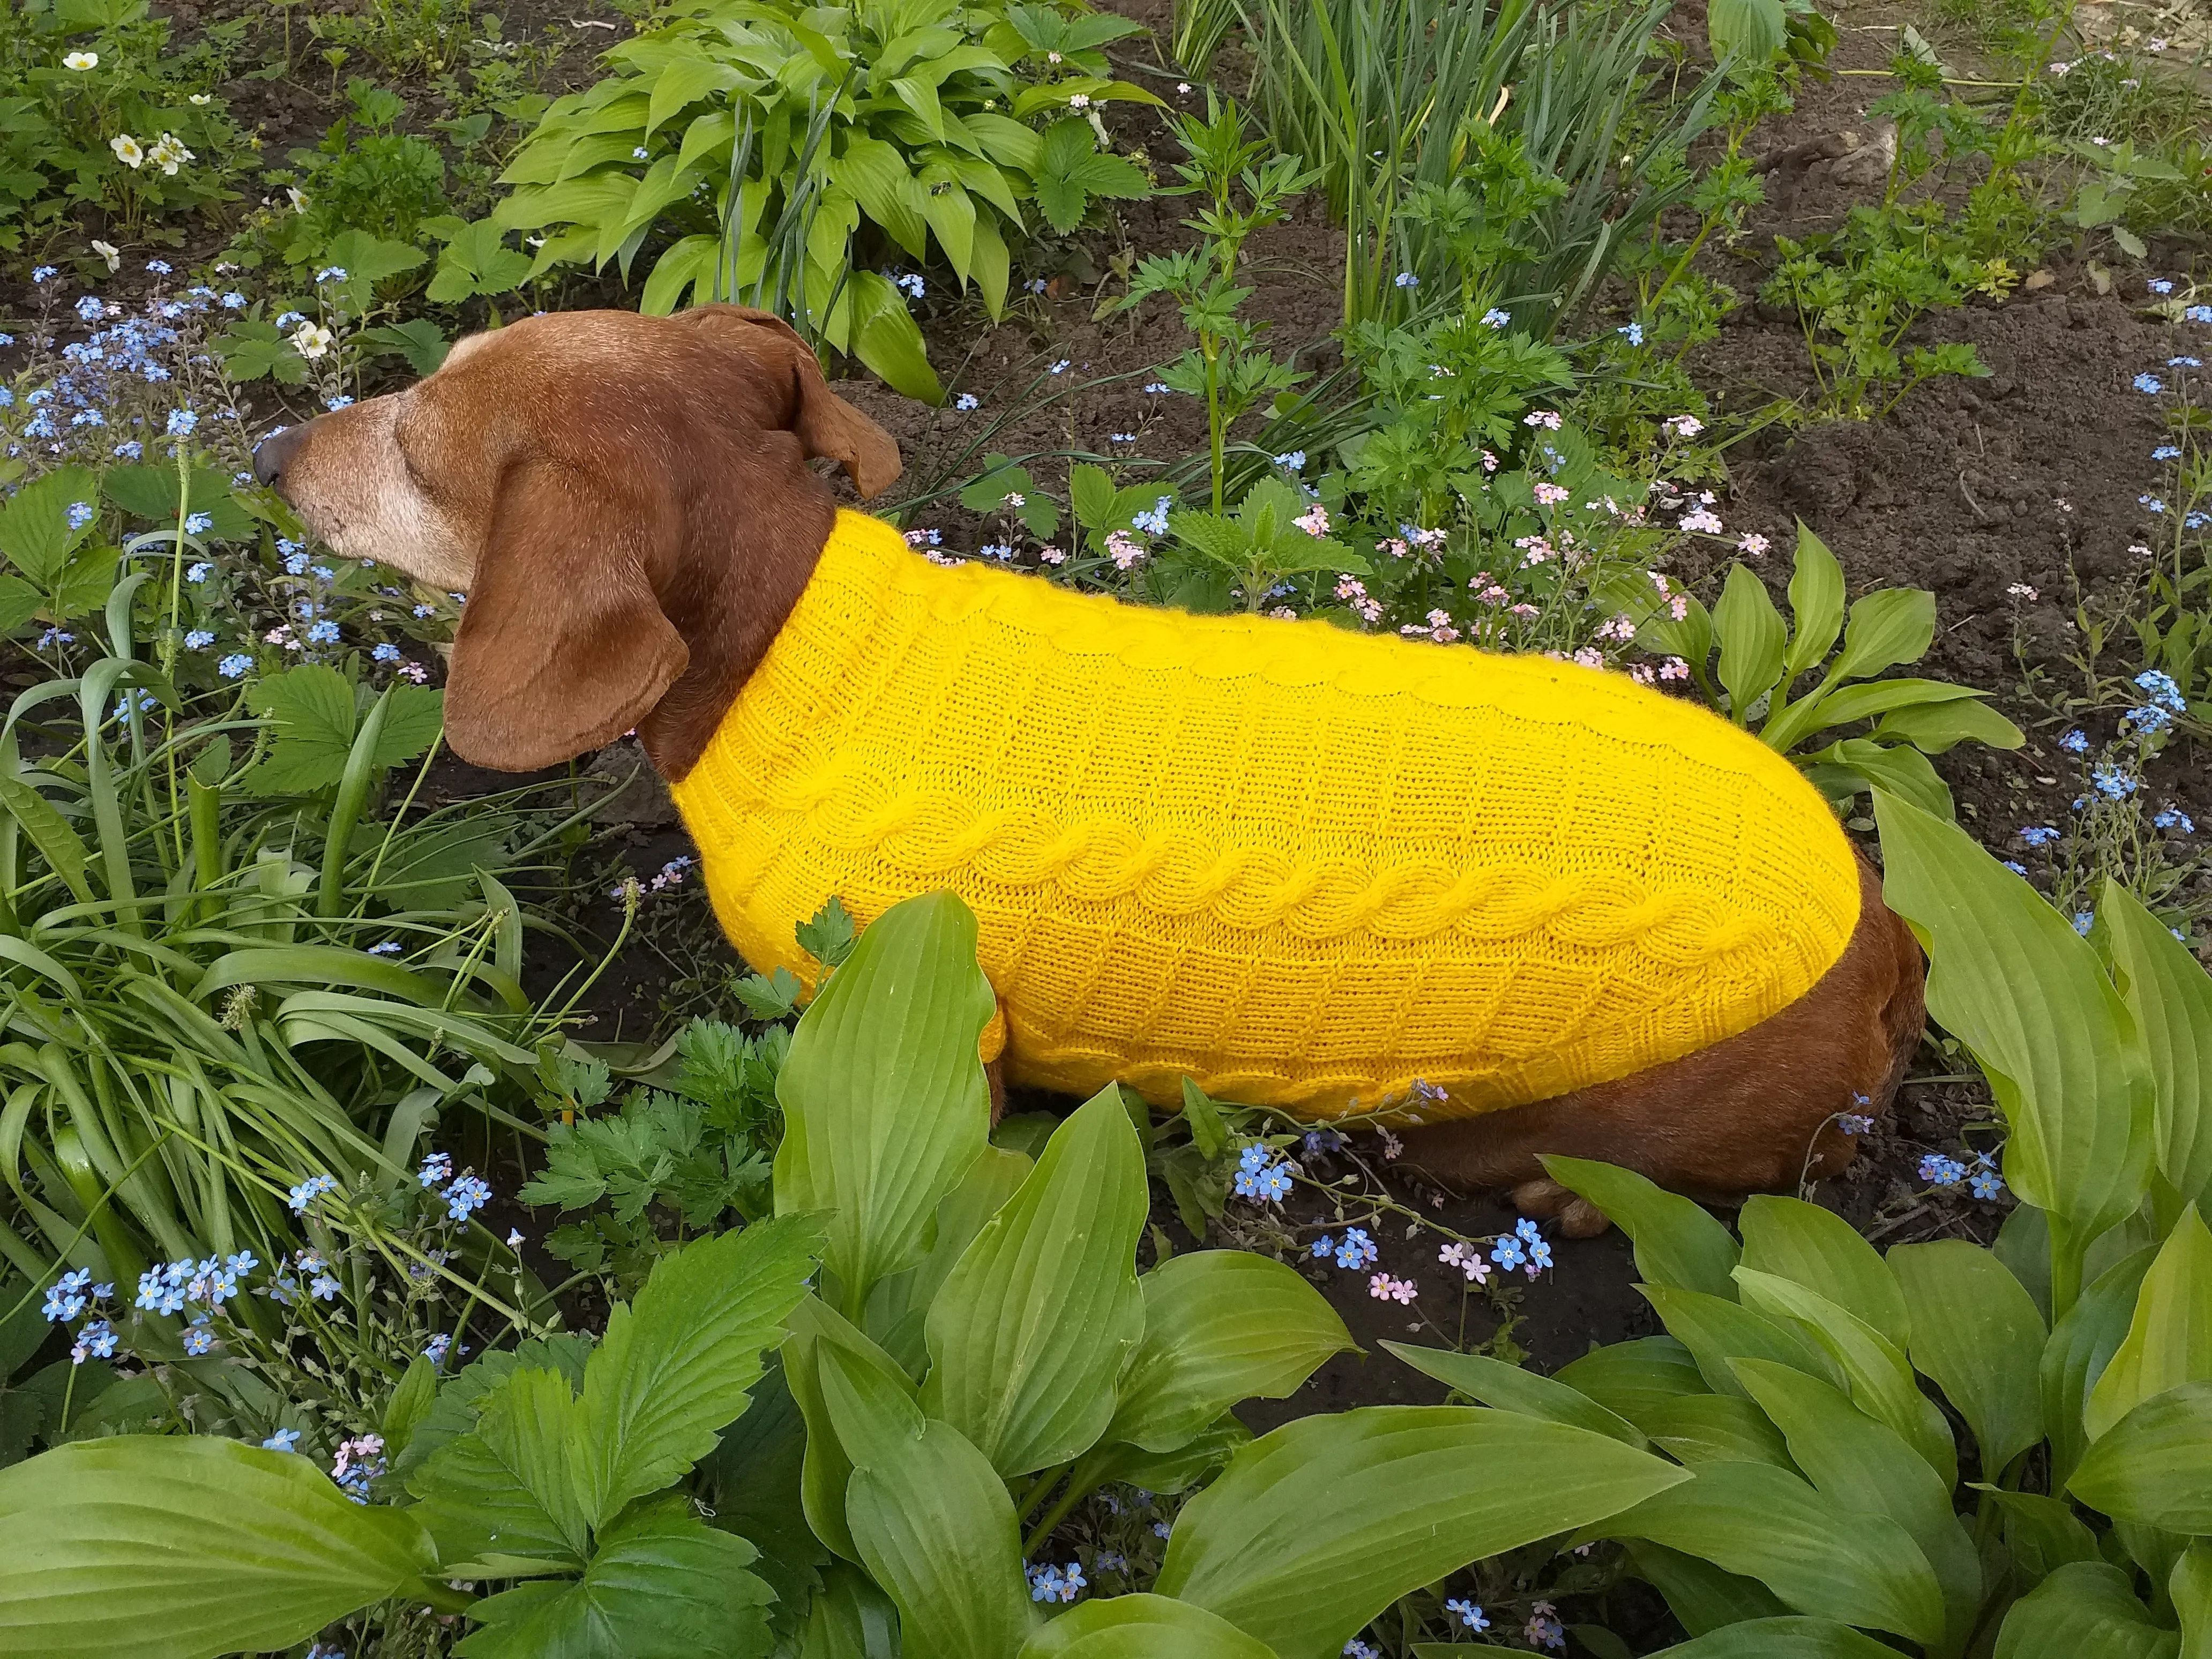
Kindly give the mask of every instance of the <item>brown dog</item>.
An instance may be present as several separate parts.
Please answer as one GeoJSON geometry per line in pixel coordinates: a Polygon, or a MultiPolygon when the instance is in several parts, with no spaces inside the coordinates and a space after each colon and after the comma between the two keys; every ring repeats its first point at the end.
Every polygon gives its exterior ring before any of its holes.
{"type": "MultiPolygon", "coordinates": [[[[460,341],[440,371],[404,392],[366,401],[271,436],[257,453],[256,469],[340,555],[377,560],[435,587],[468,592],[447,688],[447,737],[461,757],[498,769],[531,770],[562,763],[636,729],[654,766],[674,784],[690,774],[807,587],[836,515],[831,494],[808,459],[837,460],[865,497],[895,480],[900,459],[890,436],[829,391],[811,350],[780,321],[733,307],[707,307],[667,319],[610,312],[546,315],[460,341]]],[[[1452,1185],[1510,1188],[1524,1212],[1562,1215],[1571,1232],[1595,1230],[1603,1218],[1546,1177],[1537,1155],[1556,1152],[1626,1164],[1677,1190],[1717,1196],[1790,1186],[1849,1163],[1852,1145],[1835,1120],[1886,1109],[1917,1041],[1923,1021],[1921,957],[1863,862],[1858,921],[1841,953],[1808,990],[1761,1023],[1632,1076],[1414,1131],[1413,1160],[1452,1185]]]]}

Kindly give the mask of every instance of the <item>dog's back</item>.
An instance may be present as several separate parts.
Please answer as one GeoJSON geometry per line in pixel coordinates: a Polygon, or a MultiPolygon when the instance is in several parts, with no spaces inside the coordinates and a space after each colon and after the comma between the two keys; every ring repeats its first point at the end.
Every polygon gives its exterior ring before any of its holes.
{"type": "Polygon", "coordinates": [[[1354,635],[1325,624],[1139,610],[976,565],[946,570],[910,552],[888,525],[843,514],[805,594],[677,799],[700,845],[717,911],[748,961],[806,972],[792,931],[834,893],[863,921],[911,893],[950,887],[978,915],[982,963],[1006,1011],[1012,1078],[1083,1094],[1113,1079],[1170,1097],[1186,1074],[1227,1097],[1321,1115],[1400,1100],[1437,1116],[1540,1101],[1689,1054],[1752,1027],[1804,994],[1840,955],[1859,917],[1859,884],[1850,847],[1826,805],[1787,761],[1706,711],[1577,665],[1354,635]],[[1413,1102],[1418,1079],[1449,1097],[1413,1102]]]}

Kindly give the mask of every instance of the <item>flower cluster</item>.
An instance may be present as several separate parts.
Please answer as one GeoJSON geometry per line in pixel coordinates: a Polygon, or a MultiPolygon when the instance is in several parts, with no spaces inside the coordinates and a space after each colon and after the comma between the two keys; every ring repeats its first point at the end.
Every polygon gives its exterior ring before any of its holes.
{"type": "Polygon", "coordinates": [[[1071,1561],[1064,1566],[1045,1565],[1030,1565],[1026,1569],[1033,1601],[1054,1601],[1070,1604],[1076,1601],[1086,1586],[1088,1582],[1079,1563],[1071,1561]]]}
{"type": "Polygon", "coordinates": [[[1974,1198],[1989,1202],[2002,1194],[2005,1184],[1987,1152],[1977,1153],[1970,1164],[1943,1154],[1931,1152],[1922,1157],[1918,1167],[1919,1177],[1936,1188],[1954,1192],[1963,1186],[1968,1188],[1974,1198]]]}
{"type": "Polygon", "coordinates": [[[1346,1229],[1340,1241],[1325,1234],[1315,1240],[1310,1247],[1312,1258],[1317,1261],[1333,1260],[1340,1268],[1350,1271],[1360,1270],[1374,1264],[1379,1256],[1377,1248],[1365,1229],[1352,1227],[1346,1229]]]}
{"type": "Polygon", "coordinates": [[[468,1171],[455,1178],[449,1153],[434,1152],[426,1156],[417,1173],[418,1182],[425,1190],[434,1190],[447,1203],[448,1218],[454,1222],[465,1222],[472,1213],[489,1202],[493,1192],[487,1182],[468,1171]]]}
{"type": "Polygon", "coordinates": [[[336,1452],[330,1475],[351,1500],[365,1506],[369,1501],[374,1482],[386,1472],[387,1461],[384,1455],[385,1443],[381,1436],[371,1432],[343,1442],[336,1452]]]}
{"type": "Polygon", "coordinates": [[[1255,1142],[1247,1145],[1239,1154],[1238,1167],[1233,1179],[1237,1194],[1260,1202],[1279,1203],[1291,1193],[1296,1168],[1287,1158],[1280,1158],[1264,1143],[1255,1142]]]}

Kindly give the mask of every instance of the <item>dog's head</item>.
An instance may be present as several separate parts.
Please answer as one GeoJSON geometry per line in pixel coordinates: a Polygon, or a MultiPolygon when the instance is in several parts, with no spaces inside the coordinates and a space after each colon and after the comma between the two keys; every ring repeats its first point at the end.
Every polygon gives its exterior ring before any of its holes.
{"type": "Polygon", "coordinates": [[[446,707],[448,741],[464,759],[504,770],[529,770],[560,763],[638,727],[657,765],[673,778],[689,769],[811,573],[836,512],[827,484],[805,465],[814,456],[840,461],[863,497],[886,489],[900,471],[896,446],[884,430],[829,390],[812,351],[780,319],[742,307],[711,305],[667,319],[606,311],[547,314],[460,340],[438,371],[405,391],[351,405],[273,435],[256,451],[255,470],[337,553],[388,565],[424,583],[468,595],[450,666],[446,707]]]}

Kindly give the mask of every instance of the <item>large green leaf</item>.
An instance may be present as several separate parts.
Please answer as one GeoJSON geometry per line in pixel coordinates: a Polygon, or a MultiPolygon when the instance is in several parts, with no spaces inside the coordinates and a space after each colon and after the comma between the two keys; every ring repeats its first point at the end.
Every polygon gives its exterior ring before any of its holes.
{"type": "Polygon", "coordinates": [[[2199,1381],[2183,1384],[2142,1401],[2090,1445],[2066,1487],[2077,1499],[2117,1519],[2191,1536],[2212,1535],[2212,1382],[2199,1381]]]}
{"type": "Polygon", "coordinates": [[[996,1003],[975,960],[975,919],[957,896],[940,892],[895,905],[866,928],[854,949],[803,1015],[777,1083],[786,1127],[775,1162],[774,1187],[778,1213],[831,1210],[823,1265],[836,1279],[835,1300],[857,1322],[873,1283],[922,1259],[932,1215],[987,1145],[990,1103],[977,1044],[996,1003]]]}
{"type": "Polygon", "coordinates": [[[1993,1659],[2175,1659],[2179,1640],[2177,1633],[2160,1628],[2132,1591],[2128,1575],[2105,1562],[2070,1564],[2057,1570],[2010,1607],[1996,1639],[1993,1659]]]}
{"type": "Polygon", "coordinates": [[[1844,646],[1824,679],[1824,686],[1840,687],[1846,680],[1873,678],[1888,667],[1918,660],[1931,646],[1937,616],[1934,593],[1918,589],[1878,589],[1851,605],[1844,646]]]}
{"type": "Polygon", "coordinates": [[[1785,1435],[1794,1461],[1822,1496],[1856,1513],[1881,1515],[1898,1523],[1917,1543],[1942,1587],[1953,1642],[1961,1645],[1970,1633],[1981,1598],[1983,1571],[1978,1552],[1954,1512],[1952,1488],[1893,1429],[1865,1414],[1838,1390],[1786,1366],[1755,1360],[1736,1361],[1736,1370],[1759,1404],[1785,1435]]]}
{"type": "Polygon", "coordinates": [[[1766,64],[1784,49],[1786,21],[1784,0],[1713,0],[1707,13],[1709,44],[1716,60],[1734,60],[1743,69],[1753,69],[1766,64]]]}
{"type": "Polygon", "coordinates": [[[1653,1306],[1670,1334],[1689,1348],[1707,1385],[1717,1392],[1742,1395],[1745,1392],[1727,1362],[1746,1357],[1774,1359],[1842,1385],[1844,1376],[1822,1346],[1791,1320],[1775,1318],[1721,1297],[1652,1285],[1640,1285],[1636,1287],[1653,1306]]]}
{"type": "Polygon", "coordinates": [[[1656,1401],[1711,1391],[1691,1352],[1678,1339],[1662,1334],[1600,1347],[1561,1368],[1554,1377],[1630,1421],[1636,1421],[1640,1409],[1656,1401]]]}
{"type": "Polygon", "coordinates": [[[477,1603],[470,1612],[483,1626],[455,1648],[468,1659],[766,1659],[773,1646],[765,1611],[772,1593],[765,1582],[746,1569],[757,1554],[750,1542],[695,1518],[688,1497],[674,1496],[635,1506],[605,1529],[580,1579],[526,1582],[477,1603]]]}
{"type": "Polygon", "coordinates": [[[1014,1659],[1030,1633],[1034,1615],[1023,1571],[1018,1522],[1004,1485],[987,1458],[949,1424],[932,1421],[915,1437],[881,1449],[853,1475],[847,1499],[847,1515],[862,1560],[901,1610],[903,1659],[1014,1659]]]}
{"type": "Polygon", "coordinates": [[[1637,1427],[1669,1455],[1693,1468],[1713,1462],[1753,1462],[1796,1472],[1783,1437],[1766,1415],[1747,1399],[1732,1395],[1698,1394],[1648,1402],[1634,1420],[1637,1427]]]}
{"type": "Polygon", "coordinates": [[[2089,1442],[2083,1415],[2087,1396],[2127,1335],[2140,1285],[2157,1253],[2148,1246],[2105,1270],[2054,1327],[2039,1365],[2045,1431],[2050,1441],[2053,1485],[2062,1485],[2089,1442]]]}
{"type": "Polygon", "coordinates": [[[2202,1203],[2212,1179],[2212,981],[2191,950],[2124,888],[2107,879],[2099,912],[2109,933],[2116,979],[2140,1031],[2154,1085],[2154,1134],[2159,1169],[2180,1198],[2202,1203]]]}
{"type": "Polygon", "coordinates": [[[1792,1616],[1758,1620],[1727,1626],[1702,1637],[1659,1650],[1651,1659],[1893,1659],[1896,1650],[1844,1625],[1828,1620],[1792,1616]]]}
{"type": "Polygon", "coordinates": [[[1902,1349],[1909,1344],[1911,1330],[1905,1298],[1883,1259],[1849,1222],[1832,1212],[1796,1198],[1756,1194],[1746,1200],[1738,1216],[1744,1267],[1806,1285],[1840,1305],[1902,1349]]]}
{"type": "Polygon", "coordinates": [[[1729,696],[1729,715],[1739,726],[1747,721],[1753,704],[1771,690],[1784,672],[1787,627],[1759,577],[1742,563],[1731,565],[1721,598],[1711,615],[1720,645],[1719,677],[1729,696]]]}
{"type": "Polygon", "coordinates": [[[2017,1455],[2044,1438],[2043,1406],[2037,1370],[2047,1338],[2044,1322],[2029,1293],[1992,1253],[1963,1239],[1895,1246],[1886,1259],[1911,1310],[1912,1336],[1908,1355],[1914,1368],[1936,1381],[1974,1432],[1984,1476],[1994,1481],[2017,1455]]]}
{"type": "Polygon", "coordinates": [[[616,1306],[603,1340],[586,1364],[582,1400],[589,1447],[584,1466],[590,1515],[602,1527],[634,1498],[665,1488],[714,1448],[718,1432],[744,1413],[749,1389],[762,1373],[763,1351],[778,1345],[787,1317],[804,1295],[823,1237],[815,1218],[787,1215],[688,1245],[660,1258],[633,1307],[616,1306]]]}
{"type": "Polygon", "coordinates": [[[124,1652],[142,1659],[208,1659],[236,1651],[288,1648],[355,1610],[409,1590],[434,1563],[428,1535],[407,1510],[355,1504],[309,1460],[210,1435],[183,1437],[130,1436],[66,1444],[0,1472],[0,1652],[43,1659],[106,1659],[124,1652]]]}
{"type": "Polygon", "coordinates": [[[1691,1200],[1666,1191],[1638,1173],[1608,1164],[1559,1155],[1543,1155],[1540,1160],[1553,1178],[1595,1204],[1632,1239],[1638,1273],[1650,1285],[1676,1287],[1733,1300],[1736,1291],[1729,1276],[1739,1258],[1738,1247],[1723,1225],[1691,1200]]]}
{"type": "Polygon", "coordinates": [[[1799,519],[1789,594],[1794,629],[1784,668],[1791,678],[1818,664],[1834,643],[1843,626],[1845,585],[1839,562],[1818,536],[1799,519]]]}
{"type": "Polygon", "coordinates": [[[1573,1426],[1613,1437],[1642,1450],[1646,1437],[1634,1425],[1565,1382],[1484,1355],[1419,1347],[1386,1340],[1382,1346],[1407,1364],[1482,1404],[1573,1426]]]}
{"type": "Polygon", "coordinates": [[[1611,1516],[1688,1477],[1682,1471],[1606,1437],[1510,1413],[1463,1407],[1376,1407],[1296,1420],[1250,1443],[1178,1516],[1155,1590],[1212,1610],[1267,1644],[1285,1659],[1334,1659],[1348,1639],[1398,1596],[1478,1559],[1611,1516]]]}
{"type": "Polygon", "coordinates": [[[2097,1541],[2068,1501],[2039,1494],[2012,1492],[1982,1482],[1972,1485],[2002,1513],[2003,1538],[2021,1583],[2033,1583],[2070,1561],[2100,1559],[2097,1541]]]}
{"type": "Polygon", "coordinates": [[[1194,1437],[1229,1407],[1249,1397],[1282,1399],[1297,1389],[1331,1354],[1355,1347],[1344,1323],[1325,1298],[1290,1267],[1255,1253],[1224,1250],[1177,1255],[1143,1277],[1144,1335],[1120,1381],[1117,1406],[1104,1437],[1158,1452],[1170,1451],[1194,1437]]]}
{"type": "Polygon", "coordinates": [[[1804,1480],[1763,1463],[1723,1462],[1703,1466],[1692,1479],[1588,1531],[1590,1535],[1646,1538],[1712,1562],[1729,1571],[1757,1579],[1800,1612],[1904,1635],[1925,1644],[1941,1640],[1946,1625],[1942,1590],[1935,1574],[1908,1532],[1882,1515],[1862,1514],[1839,1525],[1836,1508],[1804,1480]]]}
{"type": "Polygon", "coordinates": [[[1115,1413],[1115,1382],[1145,1330],[1146,1299],[1136,1281],[1133,1255],[1148,1212],[1143,1155],[1117,1086],[1109,1085],[1055,1130],[1030,1176],[971,1242],[928,1310],[927,1344],[933,1360],[921,1398],[927,1413],[958,1429],[1007,1478],[1073,1459],[1097,1441],[1115,1413]]]}
{"type": "Polygon", "coordinates": [[[2130,1017],[2089,945],[2047,902],[1957,827],[1877,791],[1887,902],[1911,922],[1930,951],[1927,1000],[1929,1014],[1973,1052],[2010,1127],[2004,1173],[2021,1199],[2050,1212],[2061,1255],[2075,1265],[2091,1239],[2136,1207],[2147,1184],[2153,1152],[2150,1074],[2130,1017]]]}
{"type": "Polygon", "coordinates": [[[1019,1659],[1276,1659],[1273,1650],[1215,1615],[1186,1602],[1153,1595],[1132,1595],[1085,1603],[1048,1622],[1022,1648],[1019,1659]]]}
{"type": "Polygon", "coordinates": [[[521,1369],[559,1370],[578,1389],[593,1343],[587,1335],[563,1333],[542,1340],[526,1339],[512,1349],[492,1349],[442,1382],[428,1408],[404,1444],[387,1443],[393,1474],[406,1478],[441,1446],[472,1429],[489,1400],[507,1378],[521,1369]]]}
{"type": "Polygon", "coordinates": [[[1922,1391],[1905,1355],[1875,1329],[1832,1301],[1795,1282],[1740,1267],[1737,1275],[1746,1302],[1776,1320],[1795,1320],[1813,1334],[1844,1375],[1851,1398],[1861,1409],[1892,1427],[1926,1460],[1948,1490],[1957,1480],[1956,1446],[1950,1427],[1939,1409],[1922,1391]]]}
{"type": "Polygon", "coordinates": [[[915,1377],[925,1374],[929,1362],[925,1342],[925,1320],[929,1307],[969,1245],[993,1215],[1014,1195],[1034,1167],[1034,1159],[1025,1152],[990,1146],[969,1166],[958,1186],[938,1205],[930,1249],[919,1265],[878,1281],[870,1297],[863,1328],[915,1377]]]}
{"type": "Polygon", "coordinates": [[[2142,1401],[2182,1383],[2212,1380],[2212,1235],[2192,1204],[2185,1206],[2142,1282],[2127,1334],[2086,1399],[2084,1425],[2094,1441],[2142,1401]]]}
{"type": "Polygon", "coordinates": [[[852,1561],[860,1559],[845,1519],[844,1503],[854,1463],[842,1442],[823,1384],[824,1352],[832,1346],[862,1362],[911,1396],[914,1385],[891,1356],[817,1297],[808,1297],[794,1310],[790,1321],[791,1334],[781,1352],[787,1383],[807,1425],[801,1477],[802,1504],[809,1527],[823,1544],[852,1561]]]}
{"type": "Polygon", "coordinates": [[[551,1370],[514,1370],[484,1401],[474,1430],[446,1441],[424,1463],[410,1485],[422,1500],[417,1513],[437,1542],[441,1561],[455,1566],[500,1556],[579,1566],[589,1552],[592,1520],[580,1434],[582,1410],[568,1378],[551,1370]]]}

